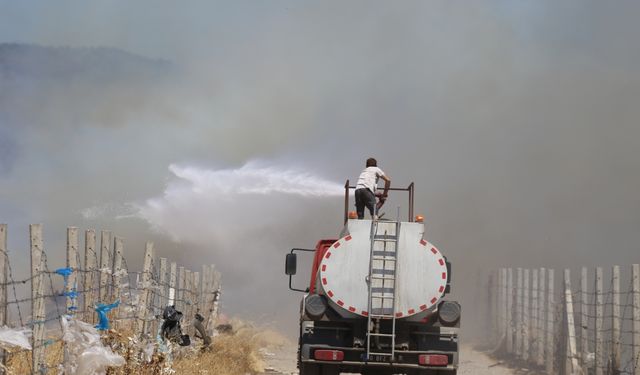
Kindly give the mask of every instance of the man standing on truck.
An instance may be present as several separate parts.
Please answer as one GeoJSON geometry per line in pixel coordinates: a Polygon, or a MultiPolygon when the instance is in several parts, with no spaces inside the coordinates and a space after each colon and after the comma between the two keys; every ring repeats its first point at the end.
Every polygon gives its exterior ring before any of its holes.
{"type": "Polygon", "coordinates": [[[369,158],[366,162],[366,167],[361,173],[358,179],[355,192],[356,212],[357,210],[358,219],[364,219],[364,211],[365,205],[369,210],[373,220],[377,219],[377,212],[384,202],[386,200],[391,181],[380,168],[377,167],[377,162],[375,158],[369,158]],[[382,178],[385,182],[384,190],[382,194],[376,194],[378,179],[382,178]],[[380,200],[376,205],[376,196],[378,196],[380,200]]]}

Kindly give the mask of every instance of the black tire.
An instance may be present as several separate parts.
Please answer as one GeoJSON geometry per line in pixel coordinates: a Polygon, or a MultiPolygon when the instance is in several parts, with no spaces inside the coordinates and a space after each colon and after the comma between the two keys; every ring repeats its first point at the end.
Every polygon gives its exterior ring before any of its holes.
{"type": "Polygon", "coordinates": [[[314,364],[310,364],[300,363],[299,371],[299,375],[321,375],[319,366],[314,364]]]}

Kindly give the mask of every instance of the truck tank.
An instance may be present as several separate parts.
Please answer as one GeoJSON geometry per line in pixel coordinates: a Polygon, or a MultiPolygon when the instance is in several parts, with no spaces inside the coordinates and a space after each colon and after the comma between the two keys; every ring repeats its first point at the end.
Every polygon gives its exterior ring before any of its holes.
{"type": "Polygon", "coordinates": [[[376,254],[385,255],[384,243],[375,243],[371,253],[371,220],[349,220],[343,232],[344,236],[327,249],[321,261],[316,280],[316,290],[321,290],[335,311],[345,318],[358,317],[368,317],[371,308],[374,312],[382,310],[395,312],[396,319],[405,319],[411,321],[420,321],[431,315],[444,295],[447,283],[448,274],[445,258],[436,247],[424,239],[424,224],[416,222],[402,222],[397,228],[394,222],[379,221],[378,226],[378,233],[384,232],[390,237],[398,237],[396,253],[397,265],[391,262],[376,258],[376,254]],[[392,293],[395,287],[395,306],[391,306],[392,300],[386,300],[383,306],[375,301],[368,307],[369,281],[373,290],[392,293]],[[381,274],[391,274],[395,266],[396,278],[369,280],[369,266],[381,274]],[[394,231],[399,227],[399,237],[394,231]]]}

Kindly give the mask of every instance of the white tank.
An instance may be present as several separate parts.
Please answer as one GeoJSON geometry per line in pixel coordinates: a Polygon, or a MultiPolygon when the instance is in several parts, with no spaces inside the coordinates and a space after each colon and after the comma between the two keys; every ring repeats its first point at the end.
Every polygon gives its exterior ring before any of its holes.
{"type": "MultiPolygon", "coordinates": [[[[430,314],[444,294],[447,282],[447,268],[444,258],[437,248],[424,239],[424,227],[423,223],[401,222],[399,228],[400,234],[396,251],[397,263],[395,277],[395,318],[420,319],[430,314]]],[[[369,288],[368,281],[371,245],[370,237],[371,231],[371,220],[349,220],[346,227],[345,235],[329,248],[322,259],[316,282],[327,297],[333,307],[343,316],[348,317],[365,316],[369,315],[368,298],[369,288]]],[[[395,222],[380,221],[378,225],[378,234],[385,230],[390,236],[395,236],[395,222]]],[[[382,280],[374,279],[371,287],[392,291],[394,287],[392,280],[382,280]]],[[[373,268],[383,269],[382,260],[373,260],[373,268]]],[[[392,300],[387,300],[384,308],[390,308],[392,300]]]]}

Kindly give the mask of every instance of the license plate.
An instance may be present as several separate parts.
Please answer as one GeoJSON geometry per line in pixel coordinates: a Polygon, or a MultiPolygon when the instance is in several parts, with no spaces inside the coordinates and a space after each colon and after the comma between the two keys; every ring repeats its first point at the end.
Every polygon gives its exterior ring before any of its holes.
{"type": "Polygon", "coordinates": [[[369,361],[372,362],[389,362],[390,358],[389,356],[377,355],[370,355],[369,357],[369,361]]]}

